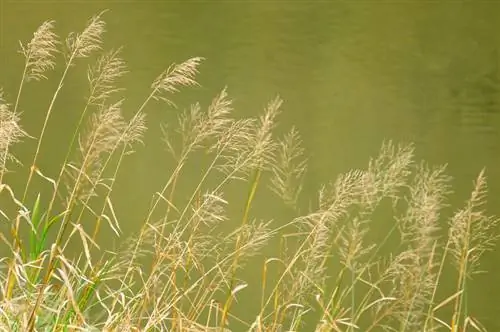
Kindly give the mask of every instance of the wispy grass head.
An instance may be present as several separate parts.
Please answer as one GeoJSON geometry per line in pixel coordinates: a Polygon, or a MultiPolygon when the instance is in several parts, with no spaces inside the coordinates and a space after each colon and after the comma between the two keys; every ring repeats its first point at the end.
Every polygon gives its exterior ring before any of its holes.
{"type": "MultiPolygon", "coordinates": [[[[414,244],[415,248],[427,248],[424,250],[429,250],[437,235],[437,231],[440,227],[439,223],[441,210],[446,206],[446,200],[451,191],[450,184],[451,178],[445,173],[446,165],[438,167],[430,168],[427,164],[422,163],[417,166],[414,178],[412,182],[409,186],[409,196],[406,200],[407,208],[404,215],[398,219],[398,223],[403,241],[414,244]]],[[[420,252],[421,256],[425,252],[420,252]]]]}
{"type": "Polygon", "coordinates": [[[20,42],[21,52],[25,57],[26,75],[25,77],[26,81],[34,80],[37,81],[47,77],[43,74],[48,70],[55,68],[55,55],[58,51],[57,47],[59,43],[58,38],[54,31],[54,21],[46,21],[38,28],[30,42],[24,45],[20,42]]]}
{"type": "MultiPolygon", "coordinates": [[[[27,136],[26,132],[21,128],[19,123],[20,119],[19,115],[10,110],[10,105],[5,101],[2,90],[0,88],[0,174],[3,175],[7,169],[6,168],[8,160],[17,160],[9,151],[11,145],[21,141],[23,137],[27,136]]],[[[1,176],[0,181],[1,183],[1,176]]]]}
{"type": "Polygon", "coordinates": [[[268,167],[274,160],[274,152],[276,147],[276,143],[273,138],[273,132],[277,124],[276,121],[277,116],[280,114],[283,101],[278,95],[274,99],[269,102],[263,115],[259,119],[256,129],[255,136],[252,138],[254,150],[251,157],[254,159],[264,167],[268,167]]]}
{"type": "Polygon", "coordinates": [[[178,160],[187,156],[187,154],[204,147],[210,146],[209,150],[213,150],[213,148],[224,134],[233,121],[229,116],[232,110],[232,102],[227,96],[227,91],[225,87],[212,101],[207,110],[203,111],[199,103],[192,104],[190,109],[183,111],[178,117],[178,127],[176,132],[180,138],[180,147],[176,147],[174,143],[175,137],[173,137],[173,133],[169,131],[167,125],[163,125],[164,141],[173,157],[178,160]]]}
{"type": "Polygon", "coordinates": [[[138,143],[143,143],[143,138],[147,129],[146,122],[146,113],[138,113],[129,121],[127,126],[124,131],[121,139],[126,146],[130,148],[133,144],[138,143]]]}
{"type": "Polygon", "coordinates": [[[399,192],[407,183],[408,177],[411,173],[411,167],[414,161],[414,148],[412,144],[401,144],[397,145],[390,141],[383,142],[383,144],[377,157],[370,160],[368,168],[363,178],[363,182],[361,187],[362,193],[361,198],[366,206],[372,209],[377,205],[381,198],[389,197],[395,199],[399,196],[399,192]]]}
{"type": "MultiPolygon", "coordinates": [[[[87,189],[94,190],[97,181],[99,181],[102,171],[103,162],[109,154],[113,153],[120,144],[124,143],[123,139],[125,130],[128,128],[127,124],[122,115],[121,111],[123,100],[117,102],[109,105],[101,105],[97,113],[92,114],[90,118],[88,129],[80,138],[79,143],[79,148],[80,154],[78,162],[71,166],[69,174],[73,179],[68,185],[81,189],[81,182],[88,184],[87,189]]],[[[91,192],[86,194],[93,194],[91,192]]]]}
{"type": "Polygon", "coordinates": [[[188,87],[197,85],[195,77],[198,72],[198,68],[203,58],[199,57],[195,57],[185,61],[185,62],[178,64],[173,64],[153,81],[151,87],[153,90],[153,98],[165,101],[170,104],[174,105],[167,97],[168,94],[174,93],[179,91],[179,87],[188,87]]]}
{"type": "Polygon", "coordinates": [[[80,33],[71,32],[66,39],[67,57],[67,61],[71,63],[70,59],[77,58],[84,58],[89,56],[94,51],[101,49],[102,41],[102,36],[105,31],[105,22],[101,18],[104,12],[104,11],[92,17],[87,23],[87,25],[84,30],[80,33]]]}
{"type": "Polygon", "coordinates": [[[290,206],[294,206],[297,204],[297,200],[302,188],[303,177],[307,168],[307,160],[303,156],[304,150],[301,146],[302,141],[299,134],[295,128],[292,128],[289,133],[284,136],[283,139],[278,142],[279,145],[275,162],[272,166],[272,170],[273,176],[271,180],[271,188],[278,196],[282,198],[284,202],[290,206]]]}
{"type": "Polygon", "coordinates": [[[484,168],[478,176],[474,184],[474,187],[470,197],[465,203],[465,207],[457,211],[453,216],[450,222],[449,238],[451,242],[451,251],[457,267],[460,269],[466,268],[466,276],[478,272],[479,259],[484,252],[492,249],[496,243],[498,236],[492,231],[497,227],[499,220],[495,217],[486,215],[485,208],[487,193],[487,185],[485,171],[484,168]]]}
{"type": "Polygon", "coordinates": [[[121,49],[120,47],[119,49],[110,51],[105,53],[97,60],[96,64],[88,69],[87,76],[90,87],[89,104],[98,104],[103,102],[108,99],[111,94],[121,90],[122,89],[116,87],[116,81],[126,73],[126,66],[124,61],[119,56],[121,49]]]}
{"type": "Polygon", "coordinates": [[[256,170],[269,170],[275,161],[275,155],[277,144],[273,137],[273,133],[276,125],[276,118],[280,112],[280,108],[282,104],[282,98],[276,97],[267,104],[263,114],[256,119],[252,118],[233,121],[219,138],[218,142],[213,146],[222,157],[223,161],[218,166],[220,170],[236,178],[247,175],[256,170]]]}

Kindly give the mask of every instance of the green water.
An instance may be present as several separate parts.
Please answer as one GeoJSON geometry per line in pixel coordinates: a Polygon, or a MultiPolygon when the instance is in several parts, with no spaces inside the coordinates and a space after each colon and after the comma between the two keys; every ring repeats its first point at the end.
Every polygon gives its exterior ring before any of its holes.
{"type": "MultiPolygon", "coordinates": [[[[286,101],[280,123],[284,128],[295,125],[302,134],[311,162],[305,186],[306,194],[313,195],[320,184],[353,167],[363,167],[385,139],[414,142],[419,157],[436,164],[448,163],[455,190],[452,204],[463,202],[480,168],[487,167],[490,191],[489,212],[500,214],[500,2],[418,1],[69,1],[2,1],[0,9],[0,84],[11,98],[17,90],[24,59],[16,52],[19,39],[27,41],[43,20],[55,19],[60,35],[82,29],[90,16],[106,8],[111,10],[104,17],[108,25],[104,44],[109,48],[124,45],[123,56],[127,61],[130,73],[124,81],[130,106],[140,103],[154,77],[172,62],[179,62],[193,56],[206,57],[199,78],[202,87],[175,97],[177,104],[185,106],[195,98],[205,103],[226,85],[238,111],[243,115],[256,115],[270,98],[278,94],[286,101]]],[[[136,231],[152,192],[158,189],[158,178],[165,178],[164,158],[157,153],[163,146],[152,139],[125,164],[124,171],[129,180],[116,187],[115,203],[125,232],[136,231]]],[[[40,163],[42,168],[53,169],[64,152],[56,148],[70,132],[70,123],[76,121],[80,104],[86,92],[84,72],[75,75],[59,100],[40,163]]],[[[488,274],[477,276],[470,292],[471,314],[479,319],[492,331],[500,331],[500,281],[500,250],[485,255],[482,267],[488,274]]],[[[53,82],[27,85],[24,101],[20,108],[30,120],[23,122],[24,130],[35,135],[39,132],[48,100],[55,87],[53,82]]],[[[151,138],[159,133],[156,123],[167,113],[160,105],[150,109],[151,138]]],[[[29,148],[20,148],[20,156],[29,155],[29,148]]],[[[23,181],[25,174],[17,178],[11,175],[12,181],[23,181]]]]}

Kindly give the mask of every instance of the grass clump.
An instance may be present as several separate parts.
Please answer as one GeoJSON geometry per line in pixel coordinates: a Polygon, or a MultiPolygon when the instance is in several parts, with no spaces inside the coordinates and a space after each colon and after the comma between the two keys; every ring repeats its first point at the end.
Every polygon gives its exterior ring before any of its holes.
{"type": "Polygon", "coordinates": [[[432,167],[415,161],[413,146],[384,143],[378,155],[370,160],[366,169],[349,171],[321,188],[306,212],[300,206],[301,183],[308,167],[298,132],[293,128],[280,139],[273,134],[283,101],[275,97],[258,118],[235,118],[227,90],[223,89],[206,109],[197,103],[178,113],[178,122],[163,126],[163,139],[175,165],[158,189],[136,235],[122,241],[123,246],[112,252],[101,249],[96,237],[103,227],[109,227],[118,238],[122,234],[111,196],[122,162],[144,140],[147,107],[155,102],[173,105],[170,97],[184,87],[197,86],[196,75],[202,58],[193,58],[164,70],[151,84],[151,90],[129,119],[124,116],[117,82],[127,71],[119,50],[103,51],[101,39],[106,27],[101,14],[92,17],[81,33],[72,33],[61,43],[51,20],[42,24],[28,43],[20,45],[25,64],[14,105],[0,93],[0,171],[1,217],[11,234],[0,234],[8,254],[1,262],[0,287],[0,328],[7,331],[223,331],[231,329],[254,331],[484,331],[480,324],[469,315],[466,298],[470,276],[477,272],[480,256],[495,245],[497,219],[485,214],[486,176],[481,171],[463,208],[453,213],[446,228],[441,215],[451,188],[444,166],[432,167]],[[55,104],[73,67],[88,57],[101,53],[97,60],[87,71],[89,94],[58,171],[53,176],[38,167],[40,153],[55,104]],[[24,85],[43,80],[62,54],[63,71],[47,108],[31,162],[25,168],[12,154],[13,146],[29,136],[21,127],[19,107],[24,85]],[[266,191],[273,193],[294,216],[288,220],[263,218],[255,212],[256,196],[266,191]],[[187,197],[178,195],[190,161],[201,156],[209,162],[200,164],[198,182],[187,197]],[[245,187],[243,205],[233,214],[227,209],[241,202],[225,193],[233,182],[245,187]],[[374,241],[371,232],[381,215],[392,223],[384,239],[374,241]],[[5,181],[10,166],[18,173],[27,172],[24,188],[13,188],[5,181]],[[242,269],[250,257],[262,261],[262,272],[246,279],[242,269]],[[259,303],[236,303],[248,291],[259,295],[259,303]],[[270,258],[262,254],[270,243],[281,250],[270,258]],[[450,294],[443,293],[440,286],[452,280],[456,285],[450,294]],[[37,192],[36,185],[50,184],[51,191],[37,192]],[[239,307],[253,309],[244,315],[239,307]],[[452,276],[448,266],[457,268],[452,276]]]}

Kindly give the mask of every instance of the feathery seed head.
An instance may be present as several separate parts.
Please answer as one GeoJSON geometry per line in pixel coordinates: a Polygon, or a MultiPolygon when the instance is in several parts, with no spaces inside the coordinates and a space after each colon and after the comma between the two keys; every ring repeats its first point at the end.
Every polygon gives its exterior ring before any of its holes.
{"type": "Polygon", "coordinates": [[[66,40],[66,45],[68,54],[66,59],[69,63],[74,58],[85,58],[95,51],[101,49],[102,37],[105,31],[105,22],[100,18],[105,11],[104,11],[92,17],[87,23],[87,25],[81,33],[70,33],[66,40]]]}
{"type": "Polygon", "coordinates": [[[195,77],[198,72],[198,68],[203,58],[199,57],[194,57],[180,64],[173,64],[165,71],[154,80],[151,86],[153,90],[153,98],[159,100],[163,100],[170,104],[174,104],[165,96],[172,93],[178,92],[179,87],[185,87],[198,85],[197,84],[195,77]]]}
{"type": "Polygon", "coordinates": [[[94,66],[88,68],[87,76],[90,86],[89,104],[98,104],[103,102],[113,93],[122,90],[116,87],[116,80],[118,79],[127,73],[125,63],[123,59],[118,56],[121,51],[121,47],[120,49],[110,51],[105,53],[99,58],[94,66]]]}
{"type": "Polygon", "coordinates": [[[26,76],[26,81],[34,80],[37,81],[47,77],[43,74],[48,70],[55,68],[55,60],[54,62],[55,55],[58,51],[57,47],[59,43],[58,36],[53,32],[55,21],[45,21],[35,32],[30,42],[26,45],[23,45],[20,41],[21,52],[25,56],[26,76]]]}

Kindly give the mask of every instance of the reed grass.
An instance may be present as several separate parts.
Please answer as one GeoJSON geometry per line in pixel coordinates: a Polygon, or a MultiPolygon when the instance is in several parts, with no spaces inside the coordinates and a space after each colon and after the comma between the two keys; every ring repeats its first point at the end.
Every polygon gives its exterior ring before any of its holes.
{"type": "Polygon", "coordinates": [[[127,71],[119,49],[103,51],[102,38],[106,26],[101,13],[91,18],[81,33],[71,33],[63,42],[55,32],[55,21],[43,22],[28,43],[20,43],[25,62],[13,107],[4,93],[0,93],[0,170],[1,218],[10,228],[10,234],[0,234],[7,255],[0,262],[0,329],[7,331],[221,331],[233,330],[270,331],[486,331],[469,313],[467,298],[470,279],[478,270],[481,255],[495,246],[497,219],[485,213],[487,183],[484,170],[479,173],[468,201],[449,218],[442,217],[452,188],[445,166],[432,167],[415,159],[413,146],[384,142],[378,155],[370,159],[365,169],[348,171],[320,189],[305,213],[303,207],[302,183],[307,171],[307,160],[298,131],[293,128],[280,138],[274,132],[283,101],[278,97],[272,100],[258,118],[236,118],[226,88],[205,108],[197,103],[178,113],[178,121],[163,126],[163,140],[175,166],[151,196],[152,202],[136,235],[124,238],[111,196],[116,181],[128,181],[118,171],[131,151],[145,144],[146,112],[151,103],[165,103],[173,107],[172,95],[197,84],[196,77],[202,57],[171,65],[152,81],[149,93],[128,120],[123,114],[118,81],[127,71]],[[98,59],[88,70],[89,95],[55,176],[37,165],[54,107],[71,70],[93,55],[98,59]],[[44,121],[36,140],[36,149],[27,168],[12,153],[13,147],[29,136],[21,127],[20,103],[25,85],[44,80],[62,55],[62,74],[46,110],[44,121]],[[279,215],[259,216],[256,195],[275,195],[295,216],[286,221],[279,215]],[[209,161],[199,173],[199,182],[186,199],[178,199],[182,179],[190,176],[185,167],[200,154],[209,161]],[[113,252],[96,242],[104,226],[121,241],[121,247],[113,252]],[[226,192],[233,183],[245,188],[238,214],[226,212],[239,201],[226,196],[226,192]],[[391,227],[383,240],[373,241],[370,230],[380,226],[380,210],[391,227]],[[8,171],[28,174],[24,189],[10,187],[8,171]],[[262,263],[262,271],[252,274],[246,265],[250,257],[262,263]],[[262,254],[269,244],[281,249],[271,258],[262,254]],[[244,302],[249,291],[261,299],[255,305],[244,302]],[[51,191],[36,192],[35,183],[49,183],[51,191]],[[452,282],[456,285],[451,294],[443,292],[441,285],[452,282]]]}

